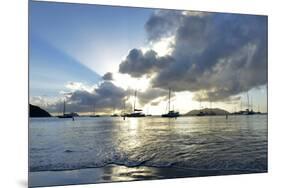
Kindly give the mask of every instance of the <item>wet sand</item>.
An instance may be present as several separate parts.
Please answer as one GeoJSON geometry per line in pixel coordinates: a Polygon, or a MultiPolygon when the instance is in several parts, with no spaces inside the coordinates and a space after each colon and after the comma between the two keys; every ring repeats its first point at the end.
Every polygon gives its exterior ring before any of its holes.
{"type": "Polygon", "coordinates": [[[85,184],[98,183],[130,181],[147,180],[174,178],[194,177],[203,176],[228,175],[238,174],[259,173],[264,173],[267,171],[245,171],[237,170],[225,171],[215,170],[195,170],[191,169],[171,168],[161,168],[142,166],[134,167],[130,167],[114,165],[110,165],[100,168],[92,168],[75,170],[57,171],[46,171],[30,172],[29,175],[29,187],[48,186],[72,185],[79,184],[85,184]]]}

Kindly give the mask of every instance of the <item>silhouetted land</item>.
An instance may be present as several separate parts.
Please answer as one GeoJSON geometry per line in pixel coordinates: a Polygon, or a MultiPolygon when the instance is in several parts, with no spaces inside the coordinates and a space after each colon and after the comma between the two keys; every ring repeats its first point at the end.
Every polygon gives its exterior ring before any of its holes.
{"type": "Polygon", "coordinates": [[[229,114],[229,112],[225,110],[217,108],[203,108],[205,109],[197,110],[192,110],[184,115],[187,116],[197,116],[212,115],[224,115],[229,114]]]}
{"type": "Polygon", "coordinates": [[[29,117],[51,117],[51,115],[46,111],[37,106],[30,104],[29,105],[29,117]]]}

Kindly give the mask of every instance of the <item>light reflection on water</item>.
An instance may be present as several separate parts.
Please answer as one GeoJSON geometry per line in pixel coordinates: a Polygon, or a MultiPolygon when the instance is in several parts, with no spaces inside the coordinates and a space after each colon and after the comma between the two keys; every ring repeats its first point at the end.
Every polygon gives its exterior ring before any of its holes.
{"type": "Polygon", "coordinates": [[[130,166],[134,167],[138,166],[169,167],[204,170],[231,170],[260,171],[262,172],[267,170],[267,115],[256,115],[254,116],[229,116],[227,121],[224,116],[202,117],[181,117],[176,119],[168,119],[155,117],[137,118],[128,118],[124,120],[120,117],[78,118],[74,121],[70,119],[44,118],[30,120],[30,171],[37,171],[79,169],[94,167],[102,167],[110,164],[130,166]]]}

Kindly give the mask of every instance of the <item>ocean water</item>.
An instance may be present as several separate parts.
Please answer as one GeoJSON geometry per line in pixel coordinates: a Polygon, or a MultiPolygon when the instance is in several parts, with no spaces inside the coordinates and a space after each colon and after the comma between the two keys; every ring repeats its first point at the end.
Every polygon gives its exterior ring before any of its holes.
{"type": "Polygon", "coordinates": [[[70,119],[46,118],[31,118],[29,128],[29,172],[55,171],[78,170],[92,168],[103,168],[112,165],[121,165],[127,167],[135,167],[172,168],[206,171],[218,170],[221,174],[231,171],[238,171],[247,173],[256,172],[267,172],[267,115],[254,115],[252,116],[228,116],[228,120],[223,116],[185,117],[180,117],[176,119],[168,119],[157,117],[133,118],[127,118],[124,120],[120,117],[101,117],[97,118],[83,117],[76,118],[74,122],[70,119]]]}

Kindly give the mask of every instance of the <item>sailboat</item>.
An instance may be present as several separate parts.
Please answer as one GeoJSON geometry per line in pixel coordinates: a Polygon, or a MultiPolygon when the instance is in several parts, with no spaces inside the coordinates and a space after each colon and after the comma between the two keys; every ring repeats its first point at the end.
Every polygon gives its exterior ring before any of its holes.
{"type": "Polygon", "coordinates": [[[170,100],[171,96],[171,89],[169,89],[169,93],[168,108],[168,113],[166,114],[162,114],[162,117],[174,118],[179,117],[179,112],[173,111],[175,110],[170,110],[170,106],[171,104],[170,100]]]}
{"type": "Polygon", "coordinates": [[[145,117],[145,115],[142,111],[141,109],[138,109],[135,107],[136,105],[137,91],[135,91],[134,99],[133,112],[132,112],[128,114],[123,115],[126,117],[145,117]]]}
{"type": "Polygon", "coordinates": [[[66,103],[64,99],[63,110],[63,114],[57,117],[60,118],[73,118],[74,116],[74,114],[72,113],[67,114],[65,113],[66,107],[66,103]]]}
{"type": "Polygon", "coordinates": [[[100,115],[95,114],[95,104],[93,107],[93,114],[88,117],[100,117],[100,115]]]}
{"type": "Polygon", "coordinates": [[[206,112],[203,111],[203,108],[201,104],[201,98],[200,96],[199,101],[200,104],[199,109],[200,109],[198,113],[197,112],[196,116],[203,116],[207,115],[206,112]]]}
{"type": "Polygon", "coordinates": [[[115,113],[115,108],[113,106],[112,110],[112,114],[109,116],[114,117],[118,117],[119,115],[115,113]]]}
{"type": "Polygon", "coordinates": [[[250,108],[249,95],[247,91],[247,104],[248,108],[242,113],[245,115],[254,115],[255,113],[252,108],[252,103],[251,106],[251,110],[250,108]]]}

